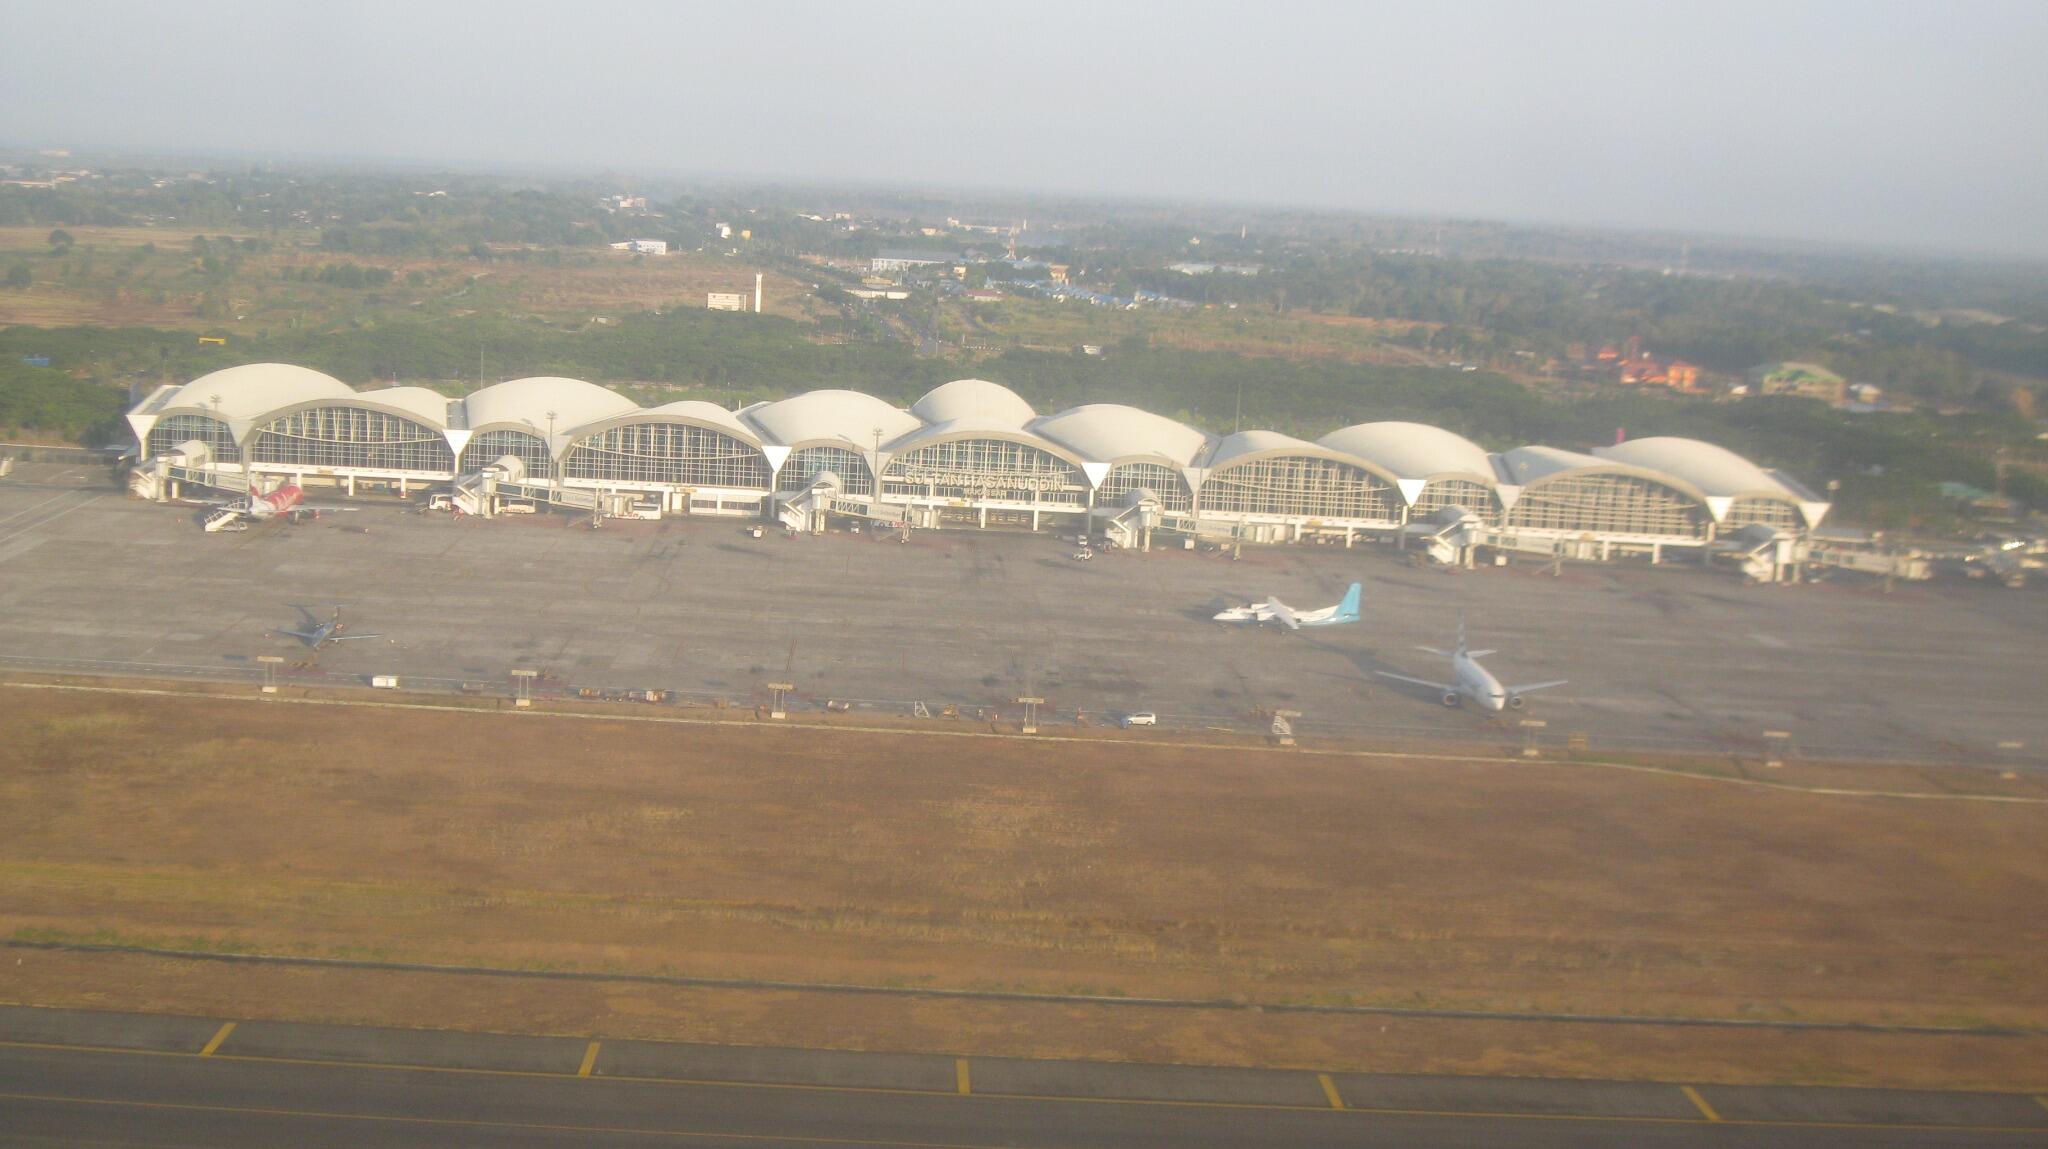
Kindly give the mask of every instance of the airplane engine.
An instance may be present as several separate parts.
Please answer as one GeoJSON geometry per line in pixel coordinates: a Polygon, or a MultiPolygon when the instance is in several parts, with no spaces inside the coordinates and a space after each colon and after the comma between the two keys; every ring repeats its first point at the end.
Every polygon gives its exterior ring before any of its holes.
{"type": "Polygon", "coordinates": [[[1511,695],[1507,700],[1507,706],[1511,709],[1519,711],[1525,708],[1525,701],[1523,697],[1518,695],[1511,695]]]}
{"type": "Polygon", "coordinates": [[[1454,708],[1460,706],[1462,702],[1462,695],[1457,692],[1445,692],[1442,698],[1443,705],[1454,708]]]}

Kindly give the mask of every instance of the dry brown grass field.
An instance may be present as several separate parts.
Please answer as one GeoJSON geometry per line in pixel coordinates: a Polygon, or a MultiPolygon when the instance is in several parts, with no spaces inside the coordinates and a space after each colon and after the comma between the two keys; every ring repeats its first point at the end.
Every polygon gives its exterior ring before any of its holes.
{"type": "MultiPolygon", "coordinates": [[[[582,321],[651,309],[704,308],[708,291],[752,292],[756,267],[743,259],[692,252],[639,259],[621,251],[577,249],[562,264],[503,259],[483,264],[459,254],[436,258],[374,256],[320,250],[317,232],[264,234],[274,245],[267,251],[238,253],[239,267],[223,280],[196,277],[191,242],[195,234],[249,238],[249,234],[150,228],[71,228],[75,246],[63,257],[49,256],[49,228],[0,228],[0,254],[17,253],[29,263],[36,280],[30,289],[0,291],[0,322],[39,325],[138,325],[251,332],[384,313],[422,314],[477,309],[582,321]],[[344,263],[393,271],[394,282],[363,290],[285,279],[286,273],[344,263]],[[210,297],[231,304],[229,313],[203,317],[200,304],[210,297]],[[423,284],[408,281],[413,272],[425,276],[423,284]],[[153,243],[154,255],[137,250],[153,243]]],[[[810,285],[774,272],[764,282],[764,309],[772,314],[809,320],[810,285]]]]}
{"type": "MultiPolygon", "coordinates": [[[[1253,751],[616,722],[496,713],[387,711],[0,688],[0,935],[481,965],[904,986],[1559,1012],[2043,1027],[2048,1009],[2048,807],[1820,796],[1570,765],[1371,760],[1253,751]]],[[[2048,1038],[1715,1031],[970,1002],[463,979],[446,975],[243,969],[155,958],[16,951],[0,999],[272,1016],[827,1045],[1441,1070],[2032,1087],[2048,1072],[2048,1038]]]]}

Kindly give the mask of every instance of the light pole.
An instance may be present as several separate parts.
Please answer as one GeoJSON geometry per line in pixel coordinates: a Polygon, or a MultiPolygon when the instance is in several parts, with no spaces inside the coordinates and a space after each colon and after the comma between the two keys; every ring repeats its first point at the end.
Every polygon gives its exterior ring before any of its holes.
{"type": "Polygon", "coordinates": [[[872,428],[873,446],[870,463],[871,469],[871,494],[870,501],[871,507],[879,503],[881,492],[881,480],[879,462],[879,445],[884,429],[878,426],[872,428]]]}
{"type": "Polygon", "coordinates": [[[547,445],[547,450],[549,461],[549,472],[547,477],[552,481],[557,478],[557,468],[555,458],[555,423],[557,416],[557,411],[550,410],[546,413],[549,421],[549,429],[547,445]]]}

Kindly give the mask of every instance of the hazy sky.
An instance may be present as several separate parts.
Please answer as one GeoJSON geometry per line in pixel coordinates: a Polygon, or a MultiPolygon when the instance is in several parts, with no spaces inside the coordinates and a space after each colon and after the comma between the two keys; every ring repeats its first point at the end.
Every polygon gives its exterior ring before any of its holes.
{"type": "Polygon", "coordinates": [[[2048,0],[1995,3],[1782,2],[1410,4],[1320,3],[732,3],[161,3],[0,0],[0,144],[256,154],[282,159],[339,156],[1246,200],[1425,214],[1672,228],[2048,255],[2048,0]]]}

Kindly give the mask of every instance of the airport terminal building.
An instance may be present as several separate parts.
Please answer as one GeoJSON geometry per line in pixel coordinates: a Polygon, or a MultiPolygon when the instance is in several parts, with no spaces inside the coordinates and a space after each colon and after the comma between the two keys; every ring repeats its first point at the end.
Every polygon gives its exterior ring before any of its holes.
{"type": "Polygon", "coordinates": [[[1786,560],[1829,507],[1796,481],[1707,442],[1649,437],[1584,454],[1537,445],[1494,454],[1447,430],[1408,422],[1359,423],[1309,441],[1262,429],[1218,437],[1135,407],[1095,403],[1043,416],[1001,384],[968,378],[940,385],[906,410],[858,392],[824,389],[733,411],[694,399],[645,409],[621,394],[582,380],[539,376],[494,384],[457,399],[420,386],[360,391],[317,371],[281,364],[249,364],[158,389],[127,414],[141,454],[131,485],[143,497],[174,498],[188,485],[245,490],[249,476],[347,492],[447,493],[457,510],[487,516],[510,506],[551,506],[616,517],[727,516],[774,521],[793,531],[822,531],[834,520],[873,520],[906,528],[1095,532],[1122,546],[1150,547],[1159,535],[1258,543],[1380,540],[1415,546],[1444,561],[1467,561],[1478,545],[1588,559],[1745,547],[1786,560]]]}

